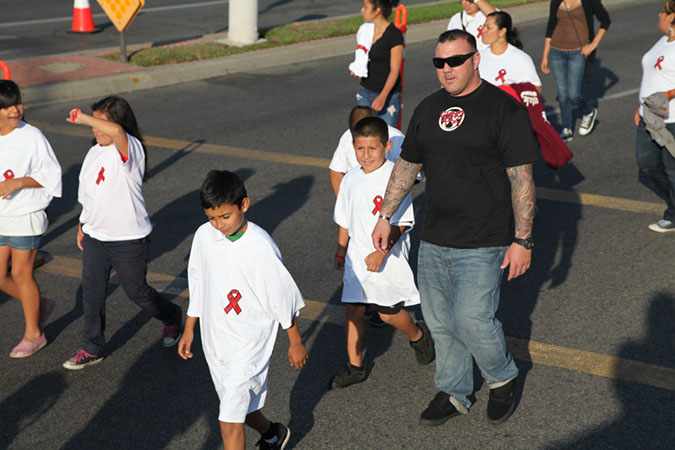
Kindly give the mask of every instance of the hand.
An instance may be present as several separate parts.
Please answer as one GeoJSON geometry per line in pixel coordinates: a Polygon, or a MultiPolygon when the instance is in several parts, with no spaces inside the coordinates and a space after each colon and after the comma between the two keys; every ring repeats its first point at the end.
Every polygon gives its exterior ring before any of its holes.
{"type": "Polygon", "coordinates": [[[290,365],[295,367],[296,370],[298,370],[304,366],[307,363],[308,355],[304,345],[300,344],[291,345],[289,346],[288,355],[290,365]]]}
{"type": "Polygon", "coordinates": [[[383,108],[385,104],[387,97],[387,95],[379,94],[373,101],[371,105],[371,106],[376,112],[380,112],[383,108]]]}
{"type": "Polygon", "coordinates": [[[350,70],[350,75],[351,77],[361,79],[361,77],[360,77],[353,73],[355,72],[351,71],[350,70]]]}
{"type": "Polygon", "coordinates": [[[635,125],[638,126],[640,121],[640,113],[639,115],[640,108],[638,107],[635,112],[634,119],[635,125]]]}
{"type": "Polygon", "coordinates": [[[70,110],[69,115],[69,117],[65,120],[68,122],[75,124],[83,124],[81,115],[82,116],[83,114],[80,108],[75,108],[70,110]]]}
{"type": "Polygon", "coordinates": [[[548,64],[548,58],[543,58],[541,62],[541,69],[544,74],[546,74],[550,73],[550,70],[548,64]]]}
{"type": "Polygon", "coordinates": [[[377,251],[383,255],[386,255],[389,249],[389,239],[391,231],[391,227],[389,221],[380,218],[377,222],[372,234],[373,245],[377,251]]]}
{"type": "Polygon", "coordinates": [[[76,240],[78,248],[82,251],[83,251],[83,245],[82,243],[84,234],[83,233],[81,223],[78,226],[78,228],[76,240]]]}
{"type": "Polygon", "coordinates": [[[7,180],[0,182],[0,198],[5,199],[18,190],[21,189],[22,185],[21,181],[18,179],[7,179],[7,180]]]}
{"type": "Polygon", "coordinates": [[[178,347],[177,351],[179,355],[182,359],[186,360],[193,357],[191,350],[191,346],[193,341],[194,336],[192,332],[188,332],[184,330],[183,335],[178,343],[178,347]]]}
{"type": "Polygon", "coordinates": [[[516,243],[512,243],[506,252],[501,268],[504,269],[510,265],[508,279],[509,281],[522,275],[529,269],[531,262],[531,250],[528,249],[516,243]]]}
{"type": "Polygon", "coordinates": [[[334,267],[337,271],[342,272],[344,272],[345,265],[345,261],[344,258],[340,258],[337,256],[335,256],[334,259],[334,267]]]}
{"type": "Polygon", "coordinates": [[[366,266],[368,271],[374,272],[378,272],[380,269],[385,256],[379,252],[375,251],[367,256],[365,259],[366,266]]]}
{"type": "Polygon", "coordinates": [[[597,47],[594,43],[590,43],[582,47],[581,53],[584,58],[588,58],[590,55],[597,47]]]}

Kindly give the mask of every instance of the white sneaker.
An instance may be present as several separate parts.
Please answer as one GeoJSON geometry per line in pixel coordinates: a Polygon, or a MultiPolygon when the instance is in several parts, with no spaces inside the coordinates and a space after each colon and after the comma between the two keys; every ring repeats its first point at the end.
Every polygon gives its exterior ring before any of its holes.
{"type": "Polygon", "coordinates": [[[563,128],[562,132],[560,133],[560,137],[564,142],[568,142],[572,140],[573,140],[573,132],[571,129],[567,128],[563,128]]]}
{"type": "Polygon", "coordinates": [[[650,224],[648,228],[653,231],[664,233],[669,232],[675,231],[675,225],[671,220],[662,219],[657,222],[653,224],[650,224]]]}
{"type": "Polygon", "coordinates": [[[591,133],[595,123],[597,116],[597,108],[593,108],[589,113],[583,116],[580,127],[578,132],[581,136],[585,136],[591,133]]]}

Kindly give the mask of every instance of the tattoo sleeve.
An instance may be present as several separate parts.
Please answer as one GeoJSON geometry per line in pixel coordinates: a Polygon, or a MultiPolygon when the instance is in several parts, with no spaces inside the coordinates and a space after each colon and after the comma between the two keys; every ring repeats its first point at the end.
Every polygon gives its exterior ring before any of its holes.
{"type": "Polygon", "coordinates": [[[533,221],[535,212],[535,190],[532,172],[532,164],[506,168],[506,172],[511,185],[511,194],[515,225],[515,237],[523,239],[528,238],[532,236],[533,221]]]}
{"type": "Polygon", "coordinates": [[[396,211],[407,195],[411,190],[417,175],[422,167],[422,164],[411,163],[399,157],[396,162],[390,177],[381,210],[384,215],[391,217],[396,211]]]}

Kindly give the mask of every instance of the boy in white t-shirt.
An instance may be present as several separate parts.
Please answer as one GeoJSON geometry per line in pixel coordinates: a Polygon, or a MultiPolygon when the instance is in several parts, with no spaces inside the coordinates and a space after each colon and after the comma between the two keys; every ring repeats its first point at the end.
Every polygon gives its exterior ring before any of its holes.
{"type": "Polygon", "coordinates": [[[498,10],[486,0],[460,0],[463,11],[452,16],[449,22],[446,30],[461,29],[471,34],[476,38],[477,50],[480,51],[490,46],[483,43],[481,39],[484,25],[487,15],[498,10]]]}
{"type": "Polygon", "coordinates": [[[362,361],[362,343],[364,332],[363,316],[367,310],[376,311],[382,320],[405,333],[415,351],[417,362],[421,365],[428,364],[434,360],[434,347],[430,332],[423,322],[414,323],[407,311],[401,308],[421,303],[408,260],[410,242],[408,230],[414,225],[414,214],[410,194],[392,218],[383,217],[390,221],[392,227],[391,248],[386,257],[375,250],[371,238],[371,234],[377,220],[384,216],[378,215],[394,163],[384,157],[393,145],[388,139],[387,123],[376,117],[367,117],[358,122],[352,130],[355,154],[360,166],[349,171],[342,181],[335,206],[334,221],[339,225],[338,246],[334,261],[335,268],[344,272],[342,302],[346,304],[345,332],[347,340],[348,363],[331,381],[331,388],[343,388],[366,380],[366,371],[362,361]]]}
{"type": "Polygon", "coordinates": [[[202,225],[195,234],[189,259],[188,276],[190,298],[184,332],[178,346],[178,353],[184,359],[192,358],[191,348],[196,322],[200,318],[202,346],[220,402],[219,422],[225,448],[245,448],[244,422],[262,435],[257,445],[264,449],[283,449],[289,441],[291,430],[279,423],[271,423],[261,412],[267,393],[267,374],[279,324],[287,330],[290,343],[288,353],[289,363],[298,370],[305,365],[307,354],[300,337],[296,317],[304,304],[302,296],[291,276],[283,265],[278,247],[266,231],[244,218],[250,204],[242,180],[233,172],[212,170],[207,176],[200,189],[200,200],[209,222],[202,225]]]}

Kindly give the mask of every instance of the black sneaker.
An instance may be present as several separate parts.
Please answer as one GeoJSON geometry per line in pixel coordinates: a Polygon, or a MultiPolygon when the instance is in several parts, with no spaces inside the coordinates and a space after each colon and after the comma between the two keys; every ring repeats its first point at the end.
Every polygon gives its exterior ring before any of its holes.
{"type": "Polygon", "coordinates": [[[427,408],[420,414],[420,425],[429,426],[438,426],[444,423],[449,419],[460,414],[455,407],[450,401],[450,395],[440,390],[436,395],[427,408]]]}
{"type": "Polygon", "coordinates": [[[513,414],[515,406],[515,397],[514,393],[515,389],[515,383],[516,379],[515,378],[499,388],[491,389],[490,390],[489,400],[487,410],[488,421],[496,425],[505,421],[513,414]]]}
{"type": "Polygon", "coordinates": [[[346,366],[336,375],[331,379],[330,388],[332,389],[345,388],[354,384],[364,382],[367,378],[365,366],[361,367],[360,368],[352,365],[348,362],[346,366]]]}
{"type": "Polygon", "coordinates": [[[63,367],[69,370],[80,370],[87,366],[97,364],[103,360],[103,356],[92,355],[81,349],[79,349],[73,356],[63,363],[63,367]]]}
{"type": "Polygon", "coordinates": [[[165,347],[170,347],[178,343],[182,335],[183,324],[182,320],[182,309],[180,306],[176,305],[178,308],[178,316],[179,314],[178,322],[173,324],[164,326],[163,333],[162,345],[165,347]]]}
{"type": "Polygon", "coordinates": [[[285,425],[278,423],[274,423],[278,427],[277,436],[277,440],[273,443],[268,443],[261,437],[259,441],[255,445],[263,450],[271,449],[269,450],[279,450],[284,449],[289,441],[291,435],[291,431],[285,425]]]}
{"type": "Polygon", "coordinates": [[[431,336],[430,330],[429,330],[424,321],[418,321],[417,324],[418,328],[422,331],[423,335],[420,339],[414,342],[410,340],[410,345],[414,350],[418,365],[429,365],[435,358],[435,351],[434,342],[431,336]]]}

